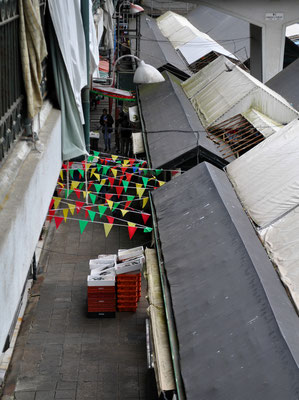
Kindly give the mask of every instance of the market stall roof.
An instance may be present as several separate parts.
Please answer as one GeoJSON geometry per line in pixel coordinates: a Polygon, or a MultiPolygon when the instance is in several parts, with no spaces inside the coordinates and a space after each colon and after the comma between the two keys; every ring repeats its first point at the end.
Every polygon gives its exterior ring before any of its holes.
{"type": "Polygon", "coordinates": [[[297,399],[299,388],[299,319],[279,279],[224,173],[207,163],[202,163],[164,185],[153,193],[153,200],[156,211],[163,259],[170,290],[177,333],[181,371],[187,399],[224,400],[238,399],[247,400],[266,400],[297,399]]]}
{"type": "Polygon", "coordinates": [[[180,77],[185,79],[191,75],[191,73],[186,64],[183,60],[176,52],[169,40],[163,36],[154,19],[143,13],[140,17],[141,40],[140,38],[140,58],[149,64],[160,70],[168,70],[180,77]]]}
{"type": "Polygon", "coordinates": [[[245,21],[226,14],[212,8],[201,5],[199,5],[196,9],[191,11],[187,16],[188,20],[200,31],[208,33],[211,38],[212,38],[221,45],[228,51],[238,57],[243,62],[250,58],[250,42],[249,23],[245,21]]]}
{"type": "Polygon", "coordinates": [[[266,87],[267,86],[278,93],[290,102],[290,103],[295,109],[299,110],[299,60],[296,60],[287,67],[280,72],[266,83],[266,87]]]}
{"type": "Polygon", "coordinates": [[[188,152],[198,148],[198,147],[219,162],[223,163],[221,156],[212,141],[206,137],[206,133],[199,120],[192,106],[186,97],[180,85],[180,81],[170,73],[164,71],[163,75],[166,81],[161,84],[142,85],[139,91],[141,106],[147,134],[147,139],[152,166],[154,168],[164,167],[171,168],[176,168],[179,157],[184,157],[188,152]]]}
{"type": "Polygon", "coordinates": [[[298,117],[299,113],[281,96],[263,84],[247,72],[231,62],[224,56],[220,56],[181,84],[184,90],[198,114],[203,126],[207,127],[223,121],[247,110],[253,108],[280,124],[285,124],[298,117]]]}

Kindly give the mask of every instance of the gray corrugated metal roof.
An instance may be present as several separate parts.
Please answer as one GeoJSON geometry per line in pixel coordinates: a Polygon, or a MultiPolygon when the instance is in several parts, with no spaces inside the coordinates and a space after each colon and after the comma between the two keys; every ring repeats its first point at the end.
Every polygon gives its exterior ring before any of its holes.
{"type": "Polygon", "coordinates": [[[176,52],[169,40],[163,36],[155,20],[145,14],[140,16],[141,19],[140,24],[141,35],[140,44],[140,58],[144,60],[145,62],[154,66],[155,68],[159,69],[163,68],[167,70],[167,66],[173,66],[179,71],[183,71],[182,78],[192,75],[186,64],[176,52]]]}
{"type": "Polygon", "coordinates": [[[206,137],[206,133],[198,118],[198,117],[191,104],[184,93],[180,85],[180,81],[170,73],[164,71],[165,82],[157,84],[147,85],[142,85],[139,91],[142,111],[147,133],[147,138],[151,160],[153,168],[158,168],[169,164],[171,161],[200,146],[220,159],[222,159],[220,154],[211,140],[206,137]]]}
{"type": "Polygon", "coordinates": [[[296,60],[266,83],[267,86],[272,89],[278,93],[290,102],[295,109],[299,110],[299,60],[296,60]]]}
{"type": "Polygon", "coordinates": [[[250,56],[250,42],[249,23],[211,8],[201,5],[187,15],[187,17],[193,25],[197,27],[201,31],[208,34],[212,38],[220,44],[226,49],[237,56],[242,62],[246,61],[250,56]]]}
{"type": "Polygon", "coordinates": [[[299,319],[277,275],[242,208],[225,174],[209,164],[202,163],[153,192],[154,205],[156,210],[163,258],[170,289],[179,344],[181,372],[188,400],[240,400],[294,400],[299,398],[299,319]]]}

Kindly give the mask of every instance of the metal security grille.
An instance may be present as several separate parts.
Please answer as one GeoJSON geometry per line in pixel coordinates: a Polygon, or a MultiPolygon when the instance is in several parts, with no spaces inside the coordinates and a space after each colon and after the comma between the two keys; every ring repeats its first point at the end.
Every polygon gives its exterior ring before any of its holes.
{"type": "Polygon", "coordinates": [[[219,150],[223,155],[224,159],[228,158],[232,156],[238,157],[249,150],[260,142],[264,140],[264,136],[240,114],[239,114],[217,125],[212,126],[208,128],[208,137],[217,145],[219,150]]]}
{"type": "Polygon", "coordinates": [[[21,64],[19,48],[19,25],[18,4],[18,0],[0,0],[0,163],[10,148],[15,139],[19,136],[22,130],[21,117],[24,94],[23,89],[21,64]]]}

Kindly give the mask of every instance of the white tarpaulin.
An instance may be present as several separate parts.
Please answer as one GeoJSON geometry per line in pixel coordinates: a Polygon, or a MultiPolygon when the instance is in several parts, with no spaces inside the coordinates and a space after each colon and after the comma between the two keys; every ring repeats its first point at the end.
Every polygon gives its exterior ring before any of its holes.
{"type": "MultiPolygon", "coordinates": [[[[92,2],[93,1],[89,0],[89,39],[90,61],[90,72],[91,76],[94,72],[98,72],[99,60],[99,43],[97,37],[96,29],[92,12],[92,2]]],[[[98,77],[98,74],[94,75],[98,77]]]]}
{"type": "Polygon", "coordinates": [[[164,36],[167,37],[172,44],[176,49],[195,38],[195,37],[203,35],[199,30],[190,23],[186,18],[171,11],[168,11],[156,19],[159,28],[164,36]]]}
{"type": "Polygon", "coordinates": [[[266,248],[271,259],[277,267],[282,280],[288,288],[299,312],[299,206],[285,216],[269,227],[260,231],[259,234],[266,248]]]}
{"type": "Polygon", "coordinates": [[[265,137],[267,137],[271,135],[276,132],[283,127],[283,126],[257,110],[253,108],[252,108],[241,114],[247,120],[265,137]]]}
{"type": "Polygon", "coordinates": [[[299,121],[296,119],[286,126],[282,128],[275,134],[269,137],[239,158],[230,163],[226,168],[229,177],[244,207],[250,216],[257,225],[264,228],[271,224],[296,207],[299,203],[299,121]]]}
{"type": "Polygon", "coordinates": [[[181,84],[187,96],[190,100],[202,123],[206,127],[219,123],[238,114],[243,113],[251,108],[255,108],[258,111],[281,124],[287,124],[299,115],[299,114],[285,99],[253,77],[248,73],[231,62],[224,56],[220,56],[187,80],[181,84]]]}
{"type": "Polygon", "coordinates": [[[105,33],[104,44],[107,49],[113,50],[114,48],[114,37],[113,39],[114,31],[114,26],[113,17],[114,9],[113,0],[107,0],[103,3],[102,8],[104,13],[103,16],[103,24],[105,29],[106,29],[105,33]]]}
{"type": "Polygon", "coordinates": [[[81,2],[80,0],[48,0],[49,8],[55,31],[66,68],[77,106],[80,114],[81,122],[84,123],[84,118],[81,97],[81,89],[87,85],[86,54],[85,38],[80,8],[81,2]]]}
{"type": "Polygon", "coordinates": [[[211,52],[215,52],[229,57],[237,60],[237,58],[231,53],[208,36],[208,35],[200,33],[201,35],[186,43],[178,49],[179,53],[183,56],[189,66],[211,52]]]}

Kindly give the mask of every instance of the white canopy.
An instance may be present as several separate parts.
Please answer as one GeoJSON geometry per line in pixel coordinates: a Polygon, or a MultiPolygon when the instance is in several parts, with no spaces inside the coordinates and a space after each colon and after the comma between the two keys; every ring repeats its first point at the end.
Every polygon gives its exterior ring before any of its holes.
{"type": "Polygon", "coordinates": [[[220,56],[198,72],[181,84],[187,96],[190,100],[198,115],[203,125],[207,127],[221,122],[238,114],[243,113],[251,108],[253,108],[280,124],[284,124],[288,123],[298,116],[299,114],[285,99],[253,77],[248,73],[231,62],[225,56],[220,56]]]}
{"type": "Polygon", "coordinates": [[[283,127],[283,126],[257,110],[253,108],[251,108],[243,113],[242,112],[242,116],[248,120],[251,124],[253,126],[265,137],[267,137],[275,133],[281,128],[283,127]]]}
{"type": "Polygon", "coordinates": [[[169,39],[169,40],[176,49],[195,38],[201,35],[201,32],[195,27],[184,17],[171,11],[168,11],[156,19],[159,28],[164,36],[169,39]]]}
{"type": "Polygon", "coordinates": [[[252,149],[237,159],[230,163],[227,167],[227,173],[243,205],[255,223],[260,227],[265,227],[271,224],[296,207],[299,203],[299,121],[296,119],[285,127],[280,129],[276,134],[269,137],[252,149]]]}
{"type": "Polygon", "coordinates": [[[216,42],[207,35],[200,32],[200,36],[197,37],[190,41],[186,43],[178,49],[179,52],[183,57],[186,61],[188,65],[190,65],[211,52],[215,52],[229,57],[237,60],[237,58],[223,47],[216,42]]]}

